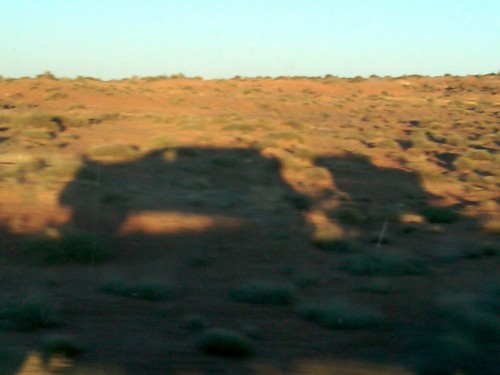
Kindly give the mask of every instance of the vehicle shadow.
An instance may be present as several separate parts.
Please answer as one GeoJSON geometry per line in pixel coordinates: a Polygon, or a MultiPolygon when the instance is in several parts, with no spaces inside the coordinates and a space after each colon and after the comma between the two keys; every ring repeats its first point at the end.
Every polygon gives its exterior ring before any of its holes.
{"type": "MultiPolygon", "coordinates": [[[[189,369],[211,373],[256,373],[256,361],[271,364],[275,369],[289,373],[304,373],[303,362],[344,359],[367,367],[371,363],[395,365],[419,373],[481,370],[485,374],[493,373],[495,339],[483,339],[469,319],[484,318],[488,311],[477,309],[465,317],[446,310],[444,314],[434,307],[439,290],[460,290],[464,280],[454,277],[453,270],[466,270],[471,293],[475,293],[482,277],[493,278],[494,268],[483,263],[465,264],[465,258],[443,259],[434,256],[437,248],[465,238],[471,233],[454,230],[436,237],[420,214],[438,198],[426,192],[414,174],[397,169],[376,167],[368,158],[356,155],[316,158],[313,165],[327,170],[335,190],[324,196],[309,196],[295,191],[283,177],[282,166],[277,158],[263,156],[257,149],[178,147],[158,149],[127,161],[85,159],[75,176],[60,192],[59,203],[70,210],[70,220],[58,229],[61,236],[71,233],[87,233],[107,239],[112,244],[110,261],[94,267],[55,265],[45,268],[33,265],[23,270],[58,300],[66,317],[68,330],[89,344],[89,351],[78,360],[83,364],[118,363],[129,373],[153,374],[167,371],[180,372],[189,369]],[[300,311],[309,302],[327,302],[342,299],[382,313],[384,324],[346,329],[341,326],[332,328],[304,318],[300,311]],[[206,327],[220,327],[246,333],[257,347],[255,360],[232,361],[200,355],[196,345],[199,334],[206,327]],[[116,275],[127,280],[151,280],[171,283],[177,292],[174,299],[157,303],[103,294],[102,284],[116,275]],[[232,288],[249,279],[288,285],[294,290],[295,299],[291,305],[281,306],[238,302],[230,297],[232,288]],[[306,223],[307,214],[314,210],[323,211],[330,224],[338,225],[347,234],[339,239],[351,246],[318,248],[306,223]],[[369,258],[368,269],[351,267],[369,258]],[[379,235],[384,223],[388,225],[385,239],[379,235]],[[46,283],[47,275],[58,282],[46,283]],[[401,220],[402,215],[408,215],[408,221],[401,220]]],[[[0,335],[2,344],[11,338],[23,343],[24,335],[8,332],[10,336],[0,335]]],[[[3,238],[20,243],[24,240],[5,230],[3,238]]],[[[20,362],[9,367],[8,374],[19,374],[20,362]]],[[[43,332],[28,340],[31,346],[42,339],[43,332]]],[[[492,302],[481,295],[478,303],[486,306],[492,302]]],[[[487,327],[499,328],[485,318],[487,327]]]]}

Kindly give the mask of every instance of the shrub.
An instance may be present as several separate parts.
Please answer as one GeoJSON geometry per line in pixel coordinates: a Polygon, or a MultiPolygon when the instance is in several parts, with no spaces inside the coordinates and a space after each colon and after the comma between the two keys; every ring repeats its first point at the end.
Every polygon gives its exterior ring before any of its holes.
{"type": "Polygon", "coordinates": [[[45,71],[45,72],[36,76],[36,78],[42,78],[50,80],[57,80],[56,76],[51,72],[49,71],[45,71]]]}
{"type": "Polygon", "coordinates": [[[54,137],[53,133],[48,131],[36,129],[28,129],[22,133],[23,136],[27,138],[41,140],[50,140],[54,138],[54,137]]]}
{"type": "Polygon", "coordinates": [[[294,120],[288,120],[284,122],[284,124],[297,130],[303,130],[305,129],[305,125],[302,123],[298,121],[294,120]]]}
{"type": "Polygon", "coordinates": [[[84,109],[82,110],[88,109],[86,105],[84,104],[75,104],[71,105],[68,109],[71,110],[75,110],[84,109]]]}
{"type": "Polygon", "coordinates": [[[354,255],[347,258],[342,266],[343,269],[347,270],[356,275],[375,276],[391,276],[416,275],[425,274],[427,269],[424,263],[407,255],[405,253],[393,251],[389,252],[380,252],[376,252],[354,255]]]}
{"type": "Polygon", "coordinates": [[[409,140],[411,144],[411,146],[415,148],[426,149],[431,149],[434,147],[434,143],[430,141],[429,140],[426,135],[417,133],[413,135],[411,135],[409,140]]]}
{"type": "Polygon", "coordinates": [[[342,224],[353,225],[358,225],[362,224],[366,222],[366,215],[359,209],[355,207],[345,205],[340,207],[336,210],[335,215],[339,220],[342,224]]]}
{"type": "Polygon", "coordinates": [[[64,99],[68,97],[69,96],[65,93],[60,92],[57,92],[50,94],[45,97],[44,96],[44,100],[48,101],[53,100],[64,99]]]}
{"type": "Polygon", "coordinates": [[[55,238],[46,236],[31,238],[26,245],[27,251],[43,264],[58,264],[73,263],[91,265],[101,263],[109,259],[110,255],[109,243],[102,238],[94,234],[81,232],[82,233],[68,233],[55,238]]]}
{"type": "Polygon", "coordinates": [[[6,328],[21,331],[31,331],[42,328],[54,327],[60,325],[60,320],[54,308],[44,294],[34,294],[24,298],[20,301],[13,301],[7,302],[4,306],[0,307],[0,324],[6,328]]]}
{"type": "Polygon", "coordinates": [[[73,160],[52,160],[49,165],[47,165],[39,175],[43,177],[49,178],[60,179],[67,179],[75,177],[75,176],[82,166],[82,162],[79,160],[73,160]]]}
{"type": "Polygon", "coordinates": [[[208,354],[226,357],[231,357],[240,358],[247,357],[253,354],[254,348],[250,341],[243,335],[237,332],[230,330],[218,328],[213,328],[202,333],[198,345],[201,351],[208,354]]]}
{"type": "Polygon", "coordinates": [[[456,159],[453,163],[453,167],[458,171],[467,171],[472,170],[477,167],[477,163],[469,158],[464,156],[460,156],[460,157],[456,159]]]}
{"type": "Polygon", "coordinates": [[[370,278],[368,282],[361,285],[357,288],[358,291],[384,295],[398,290],[394,284],[394,281],[390,278],[380,277],[382,278],[370,278]]]}
{"type": "Polygon", "coordinates": [[[346,253],[356,251],[358,250],[356,246],[350,241],[341,239],[340,240],[330,239],[325,238],[321,239],[317,237],[313,239],[313,244],[319,249],[329,252],[335,252],[346,253]]]}
{"type": "Polygon", "coordinates": [[[43,351],[48,355],[57,354],[61,354],[67,357],[73,357],[83,353],[85,350],[83,346],[73,337],[69,335],[63,334],[53,334],[45,337],[43,345],[43,351]]]}
{"type": "Polygon", "coordinates": [[[288,305],[294,302],[296,297],[294,288],[291,285],[260,281],[246,281],[231,289],[230,293],[230,297],[233,301],[269,305],[288,305]]]}
{"type": "Polygon", "coordinates": [[[438,297],[434,308],[437,315],[445,320],[447,326],[463,332],[467,335],[473,337],[477,342],[484,343],[500,342],[500,326],[496,312],[498,308],[498,293],[488,296],[482,296],[463,293],[449,293],[438,297]]]}
{"type": "Polygon", "coordinates": [[[117,113],[103,113],[99,118],[100,121],[118,121],[124,119],[125,117],[124,115],[117,113]]]}
{"type": "Polygon", "coordinates": [[[13,129],[34,129],[42,129],[48,132],[56,133],[62,131],[66,128],[82,127],[87,125],[93,123],[94,119],[83,117],[71,117],[61,116],[53,114],[41,112],[37,112],[33,113],[25,114],[14,119],[12,125],[13,129]]]}
{"type": "Polygon", "coordinates": [[[426,219],[430,223],[453,223],[459,219],[458,213],[453,210],[449,208],[443,207],[427,207],[423,209],[422,208],[421,213],[426,219]]]}
{"type": "Polygon", "coordinates": [[[306,303],[299,308],[299,313],[303,319],[311,321],[329,329],[365,329],[379,325],[381,320],[381,314],[377,311],[367,307],[356,306],[347,301],[338,299],[332,300],[326,303],[306,303]]]}
{"type": "Polygon", "coordinates": [[[22,129],[29,128],[44,129],[49,131],[56,132],[63,130],[62,121],[60,117],[55,115],[41,112],[36,112],[34,113],[25,114],[13,119],[12,124],[13,128],[22,129]]]}
{"type": "Polygon", "coordinates": [[[284,199],[290,203],[294,207],[298,210],[302,211],[303,210],[307,210],[311,208],[313,203],[310,197],[297,193],[287,193],[284,197],[284,199]]]}
{"type": "Polygon", "coordinates": [[[26,173],[30,173],[37,172],[43,169],[46,165],[46,163],[44,159],[36,157],[32,158],[30,158],[18,164],[17,168],[19,172],[26,173]]]}
{"type": "Polygon", "coordinates": [[[481,149],[475,149],[473,150],[468,150],[465,154],[464,156],[470,159],[475,160],[484,160],[489,161],[493,160],[493,155],[488,152],[487,150],[481,149]]]}
{"type": "Polygon", "coordinates": [[[140,156],[140,152],[134,147],[129,145],[121,144],[112,144],[106,145],[99,146],[91,150],[89,154],[92,158],[96,159],[100,159],[124,161],[131,160],[135,159],[140,156]]]}
{"type": "Polygon", "coordinates": [[[305,287],[316,286],[320,284],[320,278],[318,273],[311,271],[301,271],[303,272],[296,273],[294,276],[293,280],[295,285],[299,287],[305,287]]]}
{"type": "Polygon", "coordinates": [[[230,168],[235,167],[239,164],[237,159],[233,157],[216,156],[212,158],[211,157],[210,163],[215,166],[219,167],[230,168]]]}
{"type": "Polygon", "coordinates": [[[154,148],[163,148],[175,146],[176,142],[175,138],[168,134],[167,134],[151,139],[151,143],[154,148]]]}
{"type": "Polygon", "coordinates": [[[221,129],[224,131],[234,131],[251,132],[255,130],[256,128],[256,126],[249,124],[242,123],[240,124],[233,124],[225,126],[221,129]]]}
{"type": "Polygon", "coordinates": [[[196,268],[203,268],[209,265],[210,263],[210,259],[207,254],[207,253],[203,251],[200,249],[193,249],[193,250],[189,252],[186,260],[189,267],[196,268]]]}
{"type": "Polygon", "coordinates": [[[466,138],[464,138],[458,135],[451,135],[446,138],[446,142],[447,144],[459,147],[466,147],[468,144],[468,139],[466,138]]]}
{"type": "Polygon", "coordinates": [[[262,330],[259,326],[251,324],[248,324],[241,327],[241,331],[248,337],[252,339],[259,340],[263,339],[263,334],[262,330]]]}
{"type": "Polygon", "coordinates": [[[103,286],[102,290],[107,293],[118,296],[144,300],[151,301],[164,301],[173,299],[175,296],[175,290],[171,285],[156,281],[150,280],[144,280],[132,282],[119,278],[109,281],[103,286]]]}
{"type": "Polygon", "coordinates": [[[484,242],[481,244],[476,248],[466,251],[465,252],[464,257],[468,259],[473,259],[480,258],[486,256],[498,256],[500,253],[500,245],[496,243],[492,242],[484,242]]]}
{"type": "Polygon", "coordinates": [[[204,317],[197,315],[191,315],[182,319],[182,326],[190,332],[197,332],[201,331],[205,329],[209,326],[209,322],[204,317]]]}
{"type": "Polygon", "coordinates": [[[11,118],[3,115],[0,115],[0,125],[5,124],[9,124],[11,122],[11,118]]]}
{"type": "Polygon", "coordinates": [[[70,128],[77,128],[86,126],[91,124],[95,124],[96,122],[97,121],[93,118],[85,117],[67,117],[65,116],[60,118],[64,126],[70,128]]]}
{"type": "Polygon", "coordinates": [[[492,215],[485,218],[480,221],[480,225],[481,231],[488,234],[499,235],[500,235],[500,216],[496,216],[492,215]]]}
{"type": "Polygon", "coordinates": [[[294,140],[298,142],[298,143],[302,143],[303,142],[303,138],[299,133],[291,132],[275,132],[277,133],[272,133],[268,135],[268,139],[271,140],[294,140]]]}

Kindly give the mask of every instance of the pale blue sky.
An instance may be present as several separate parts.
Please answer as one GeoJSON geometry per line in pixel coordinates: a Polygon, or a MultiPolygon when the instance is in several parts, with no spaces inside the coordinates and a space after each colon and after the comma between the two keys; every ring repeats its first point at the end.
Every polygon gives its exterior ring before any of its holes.
{"type": "Polygon", "coordinates": [[[268,76],[291,75],[320,76],[327,74],[349,76],[377,74],[394,76],[406,74],[441,75],[447,73],[459,75],[495,73],[500,70],[500,0],[160,0],[0,0],[0,75],[7,77],[33,76],[48,70],[60,77],[91,76],[106,79],[180,73],[207,78],[228,78],[234,76],[268,76]]]}

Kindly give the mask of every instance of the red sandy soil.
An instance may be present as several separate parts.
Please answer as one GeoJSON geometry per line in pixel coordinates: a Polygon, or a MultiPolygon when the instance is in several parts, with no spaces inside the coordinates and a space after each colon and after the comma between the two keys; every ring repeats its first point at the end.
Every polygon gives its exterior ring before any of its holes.
{"type": "Polygon", "coordinates": [[[0,218],[0,300],[19,301],[33,294],[45,296],[62,317],[62,326],[25,332],[8,329],[0,330],[0,374],[65,373],[142,374],[431,374],[493,374],[498,362],[500,327],[497,303],[487,302],[498,297],[500,194],[499,144],[500,76],[339,79],[335,77],[213,80],[148,78],[106,82],[85,78],[75,80],[47,78],[0,80],[0,218]],[[78,231],[102,237],[113,243],[111,260],[99,265],[62,264],[40,266],[24,248],[33,236],[57,237],[78,231]],[[303,303],[340,298],[381,312],[383,325],[354,329],[329,329],[303,318],[299,312],[303,303]],[[246,359],[231,359],[204,354],[197,345],[204,328],[192,330],[187,322],[195,317],[209,327],[229,329],[249,335],[256,352],[246,359]],[[357,275],[344,267],[353,254],[402,253],[424,264],[427,272],[415,275],[357,275]],[[239,302],[230,298],[230,290],[245,279],[283,283],[294,288],[296,298],[291,305],[279,306],[239,302]],[[176,297],[165,301],[147,301],[104,293],[101,287],[116,274],[127,280],[153,280],[174,285],[176,297]],[[45,338],[57,332],[69,335],[86,348],[75,359],[41,358],[45,338]],[[454,224],[429,223],[421,214],[423,207],[447,207],[461,216],[454,224]],[[57,130],[19,120],[36,114],[61,119],[63,126],[57,130]],[[101,145],[132,145],[133,155],[98,156],[96,151],[101,145]],[[347,251],[325,251],[314,244],[321,237],[350,244],[347,251]],[[376,245],[384,227],[390,243],[376,245]],[[479,158],[470,150],[487,150],[479,158]],[[468,161],[456,162],[464,154],[468,161]]]}

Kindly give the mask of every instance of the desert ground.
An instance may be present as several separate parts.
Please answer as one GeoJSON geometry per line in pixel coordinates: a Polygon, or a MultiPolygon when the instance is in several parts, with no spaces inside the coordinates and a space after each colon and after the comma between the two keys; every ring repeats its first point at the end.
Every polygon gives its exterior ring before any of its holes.
{"type": "Polygon", "coordinates": [[[500,75],[424,77],[420,76],[352,78],[324,77],[267,77],[206,80],[178,75],[103,81],[91,77],[59,78],[48,72],[34,78],[0,79],[0,374],[311,374],[496,374],[500,366],[500,153],[500,75]]]}

